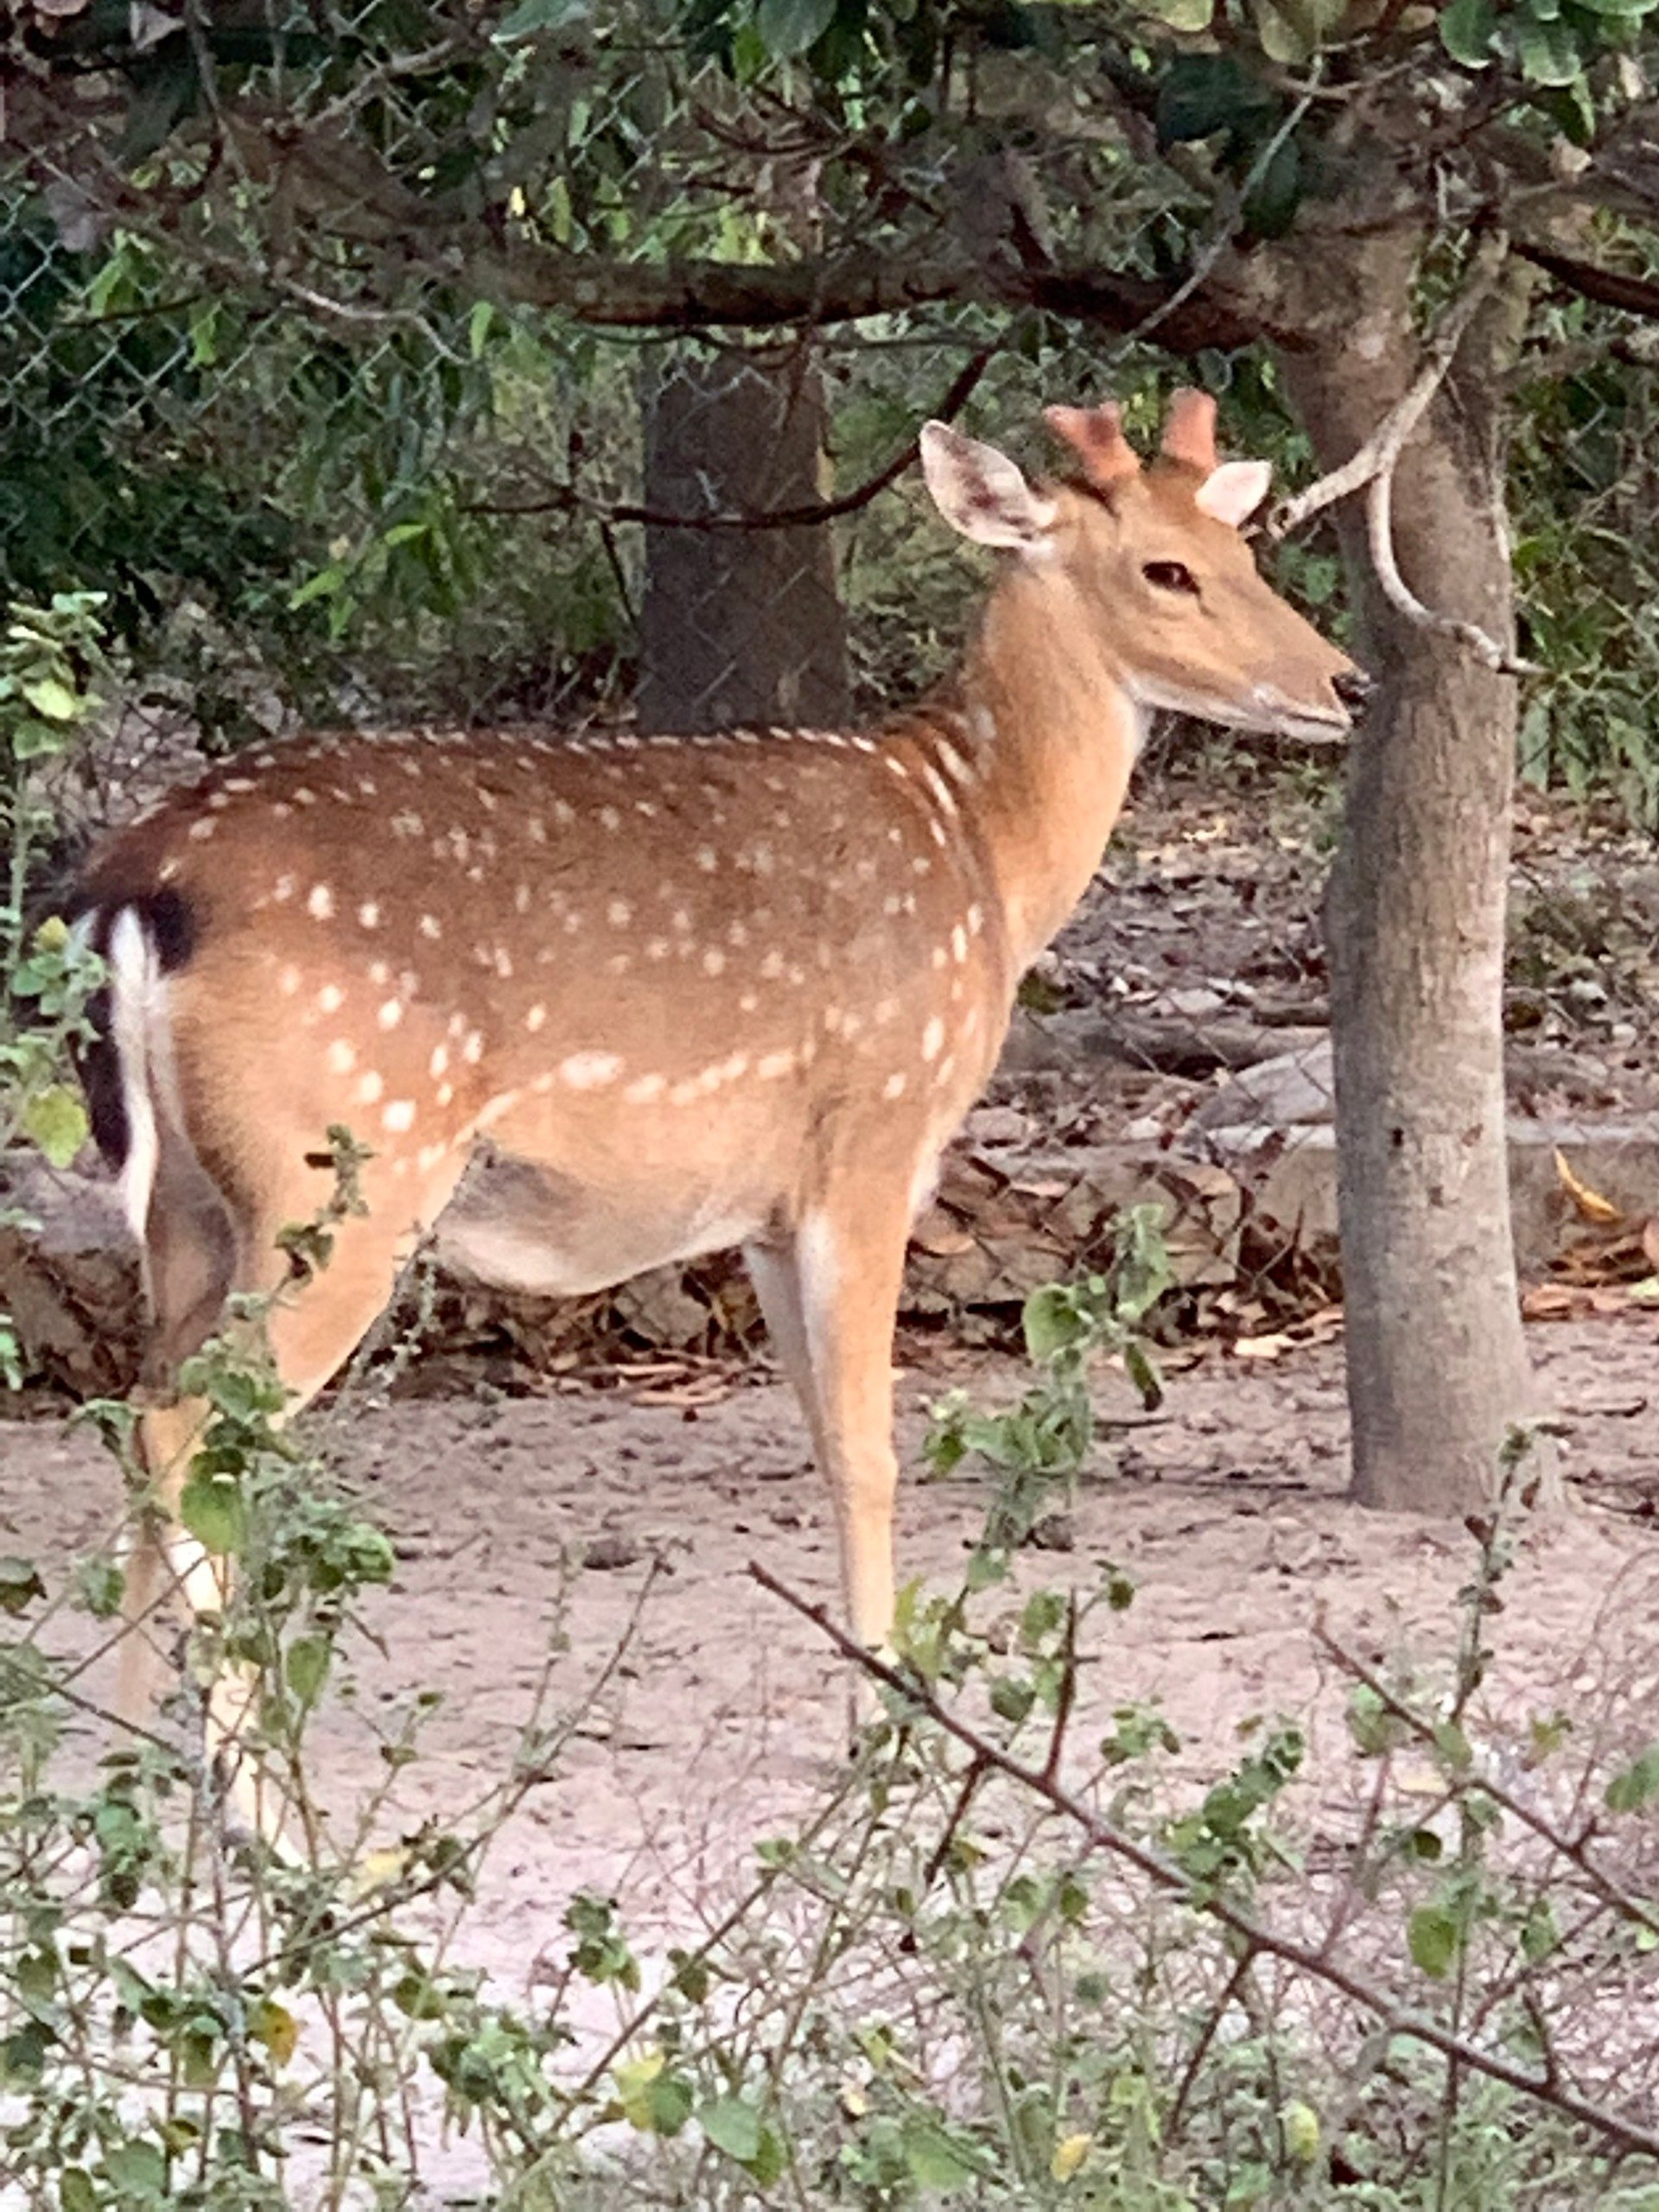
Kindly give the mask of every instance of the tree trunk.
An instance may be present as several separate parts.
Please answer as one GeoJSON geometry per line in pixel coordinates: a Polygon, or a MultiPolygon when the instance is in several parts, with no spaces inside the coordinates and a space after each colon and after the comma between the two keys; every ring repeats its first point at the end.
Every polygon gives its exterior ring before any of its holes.
{"type": "MultiPolygon", "coordinates": [[[[1464,1514],[1491,1499],[1505,1432],[1541,1412],[1522,1333],[1510,1221],[1501,995],[1516,714],[1516,684],[1401,613],[1382,594],[1367,551],[1361,499],[1339,518],[1360,626],[1359,652],[1380,683],[1351,752],[1344,835],[1326,900],[1354,1496],[1373,1506],[1464,1514]]],[[[1394,483],[1394,540],[1402,578],[1427,607],[1474,621],[1497,640],[1511,642],[1515,610],[1503,503],[1503,372],[1517,342],[1525,300],[1520,287],[1496,294],[1469,331],[1453,372],[1400,461],[1394,483]]],[[[1286,360],[1287,377],[1323,467],[1347,459],[1406,390],[1421,359],[1411,312],[1418,241],[1396,231],[1336,247],[1327,239],[1307,284],[1311,350],[1286,360]]],[[[1546,1446],[1548,1494],[1558,1482],[1546,1446]]]]}
{"type": "MultiPolygon", "coordinates": [[[[850,709],[844,625],[829,526],[709,531],[647,525],[639,713],[647,728],[691,732],[744,723],[842,726],[850,709]]],[[[823,393],[817,366],[795,351],[784,354],[682,353],[645,395],[645,493],[651,509],[681,515],[776,512],[818,499],[823,448],[823,393]]]]}

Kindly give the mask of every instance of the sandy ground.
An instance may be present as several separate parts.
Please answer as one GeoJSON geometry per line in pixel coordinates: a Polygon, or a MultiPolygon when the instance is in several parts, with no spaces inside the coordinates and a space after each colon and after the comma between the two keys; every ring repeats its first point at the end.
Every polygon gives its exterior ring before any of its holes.
{"type": "MultiPolygon", "coordinates": [[[[369,1614],[378,1644],[357,1654],[362,1708],[385,1716],[424,1686],[444,1693],[401,1800],[406,1813],[458,1809],[506,1770],[543,1664],[561,1591],[567,1649],[552,1675],[555,1707],[573,1707],[634,1622],[632,1642],[553,1779],[537,1789],[501,1842],[477,1926],[480,1964],[516,1974],[556,1935],[563,1903],[578,1885],[625,1892],[648,1922],[675,1923],[694,1894],[705,1899],[808,1800],[840,1744],[845,1684],[820,1636],[747,1577],[752,1557],[815,1599],[834,1595],[835,1559],[829,1508],[787,1393],[763,1382],[693,1412],[592,1393],[499,1402],[417,1399],[338,1412],[331,1437],[345,1474],[399,1544],[399,1573],[369,1614]]],[[[1348,1503],[1338,1346],[1260,1366],[1211,1358],[1173,1377],[1163,1415],[1108,1437],[1076,1506],[1072,1550],[1022,1554],[1020,1582],[1092,1587],[1109,1559],[1139,1586],[1133,1609],[1099,1631],[1084,1685],[1084,1718],[1129,1700],[1160,1702],[1193,1774],[1214,1775],[1236,1751],[1237,1723],[1254,1713],[1288,1713],[1318,1732],[1341,1726],[1342,1693],[1327,1680],[1309,1632],[1316,1616],[1368,1654],[1449,1649],[1453,1594],[1471,1567],[1471,1545],[1456,1522],[1365,1512],[1348,1503]]],[[[1557,1527],[1531,1534],[1510,1589],[1492,1696],[1532,1709],[1601,1677],[1611,1649],[1627,1686],[1658,1668],[1659,1323],[1630,1313],[1532,1332],[1545,1383],[1560,1408],[1578,1509],[1557,1527]]],[[[114,1486],[98,1444],[86,1433],[45,1422],[3,1431],[4,1548],[48,1558],[99,1542],[108,1530],[114,1486]]],[[[984,1508],[983,1483],[907,1481],[900,1504],[900,1573],[954,1586],[984,1508]]],[[[324,1801],[350,1802],[366,1757],[364,1722],[349,1710],[328,1715],[318,1742],[324,1801]]],[[[935,1374],[904,1378],[904,1446],[912,1466],[935,1374]]],[[[980,1375],[986,1397],[1014,1382],[1006,1370],[980,1375]]]]}
{"type": "MultiPolygon", "coordinates": [[[[832,1598],[836,1573],[830,1509],[784,1389],[760,1381],[698,1409],[639,1404],[614,1391],[504,1401],[424,1398],[322,1410],[339,1465],[397,1542],[400,1566],[356,1649],[357,1704],[327,1706],[313,1736],[319,1798],[344,1810],[379,1771],[367,1719],[390,1722],[421,1687],[442,1689],[419,1763],[399,1778],[398,1814],[459,1817],[508,1770],[557,1616],[568,1646],[553,1663],[553,1706],[575,1709],[632,1629],[632,1639],[562,1758],[498,1838],[451,1957],[484,1971],[499,1999],[529,2006],[569,1949],[561,1917],[578,1888],[614,1894],[646,1961],[703,1935],[753,1872],[756,1840],[789,1832],[820,1794],[842,1745],[846,1680],[816,1630],[753,1583],[745,1563],[756,1557],[810,1599],[832,1598]]],[[[1128,1613],[1094,1617],[1072,1739],[1086,1748],[1116,1705],[1156,1701],[1183,1741],[1175,1775],[1207,1783],[1239,1755],[1238,1724],[1256,1714],[1294,1717],[1312,1738],[1311,1784],[1298,1786],[1294,1816],[1312,1842],[1352,1834],[1358,1800],[1345,1752],[1344,1689],[1312,1640],[1316,1617],[1373,1662],[1403,1653],[1438,1666],[1453,1648],[1453,1596],[1472,1566],[1473,1546],[1457,1522],[1366,1512],[1348,1503],[1339,1345],[1262,1365],[1211,1356],[1173,1377],[1162,1415],[1109,1433],[1075,1507],[1073,1549],[1021,1554],[1019,1584],[1096,1587],[1107,1560],[1128,1569],[1139,1592],[1128,1613]]],[[[1534,1329],[1534,1353],[1562,1417],[1575,1510],[1529,1535],[1509,1584],[1484,1702],[1501,1732],[1565,1706],[1649,1738],[1659,1704],[1659,1319],[1631,1313],[1534,1329]]],[[[1,1429],[0,1548],[50,1560],[107,1540],[116,1495],[110,1464],[88,1433],[44,1421],[1,1429]]],[[[954,1588],[987,1502],[982,1481],[906,1484],[900,1516],[900,1572],[954,1588]]],[[[486,2179],[474,2139],[444,2135],[432,2106],[422,2203],[470,2202],[486,2179]]],[[[1012,1370],[957,1367],[903,1378],[902,1447],[913,1467],[929,1396],[969,1380],[985,1400],[1017,1385],[1012,1370]]],[[[603,1993],[579,1991],[567,2016],[590,2057],[618,2022],[603,1993]]],[[[1137,1409],[1108,1379],[1106,1411],[1130,1420],[1137,1409]]],[[[106,1694],[106,1667],[85,1680],[106,1694]]]]}

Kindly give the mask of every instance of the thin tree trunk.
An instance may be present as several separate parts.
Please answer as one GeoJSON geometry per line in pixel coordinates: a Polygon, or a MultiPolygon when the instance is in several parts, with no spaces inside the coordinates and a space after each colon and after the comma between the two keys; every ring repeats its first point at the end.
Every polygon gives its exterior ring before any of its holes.
{"type": "MultiPolygon", "coordinates": [[[[1344,836],[1327,900],[1354,1495],[1371,1506],[1465,1513],[1491,1498],[1505,1432],[1541,1410],[1522,1337],[1510,1229],[1502,1041],[1502,992],[1517,687],[1401,613],[1382,594],[1368,554],[1357,500],[1340,518],[1366,658],[1380,682],[1351,754],[1344,836]]],[[[1455,370],[1400,462],[1394,486],[1395,544],[1402,576],[1421,601],[1510,641],[1515,613],[1504,512],[1502,375],[1518,337],[1525,293],[1499,293],[1470,330],[1455,370]]],[[[1411,313],[1417,241],[1395,232],[1346,246],[1323,248],[1310,351],[1286,362],[1290,383],[1323,466],[1347,459],[1407,388],[1421,359],[1411,313]],[[1362,313],[1331,314],[1340,300],[1363,302],[1362,313]]]]}
{"type": "MultiPolygon", "coordinates": [[[[845,633],[830,530],[821,525],[714,532],[647,525],[639,713],[647,728],[690,732],[747,723],[842,726],[850,709],[845,633]]],[[[645,396],[646,505],[671,514],[766,513],[810,504],[820,498],[824,432],[823,381],[815,363],[791,353],[679,353],[645,396]]]]}

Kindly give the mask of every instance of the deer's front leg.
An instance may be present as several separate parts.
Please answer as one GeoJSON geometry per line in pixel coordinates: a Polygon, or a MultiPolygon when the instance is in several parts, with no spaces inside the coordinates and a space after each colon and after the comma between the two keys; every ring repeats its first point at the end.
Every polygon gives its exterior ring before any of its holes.
{"type": "Polygon", "coordinates": [[[893,1528],[897,1468],[893,1434],[893,1344],[910,1217],[908,1192],[883,1192],[849,1179],[804,1216],[794,1234],[793,1261],[804,1359],[810,1376],[818,1447],[836,1515],[843,1599],[849,1628],[860,1642],[873,1649],[885,1643],[892,1630],[894,1593],[893,1528]]]}

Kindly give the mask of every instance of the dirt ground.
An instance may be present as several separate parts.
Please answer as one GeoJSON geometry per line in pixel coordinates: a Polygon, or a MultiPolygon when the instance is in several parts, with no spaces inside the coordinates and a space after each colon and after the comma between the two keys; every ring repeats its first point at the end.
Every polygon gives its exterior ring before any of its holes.
{"type": "MultiPolygon", "coordinates": [[[[555,1706],[575,1707],[639,1611],[632,1643],[550,1782],[537,1789],[501,1840],[463,1948],[512,1992],[560,1944],[559,1915],[578,1886],[620,1895],[638,1926],[682,1940],[746,1869],[753,1840],[785,1828],[821,1783],[840,1745],[845,1683],[816,1631],[747,1579],[753,1557],[811,1599],[834,1596],[831,1517],[791,1400],[778,1383],[759,1380],[694,1410],[588,1391],[497,1402],[411,1398],[337,1412],[330,1440],[346,1477],[399,1547],[397,1579],[370,1609],[375,1640],[357,1653],[361,1707],[382,1718],[423,1687],[444,1692],[398,1802],[405,1816],[459,1812],[509,1767],[563,1587],[569,1649],[555,1669],[555,1706]]],[[[1128,1700],[1156,1701],[1182,1739],[1181,1769],[1214,1777],[1236,1753],[1239,1722],[1258,1713],[1299,1717],[1315,1740],[1342,1727],[1343,1697],[1310,1637],[1318,1617],[1360,1652],[1442,1658],[1452,1647],[1452,1599],[1472,1563],[1470,1539],[1455,1522],[1365,1512],[1347,1502],[1339,1345],[1324,1345],[1268,1364],[1210,1356],[1173,1378],[1164,1412],[1150,1421],[1106,1377],[1107,1433],[1073,1515],[1073,1548],[1022,1554],[1020,1583],[1094,1587],[1107,1560],[1126,1568],[1139,1589],[1134,1607],[1097,1634],[1084,1680],[1081,1730],[1128,1700]]],[[[1576,1510],[1529,1536],[1509,1590],[1488,1701],[1512,1719],[1583,1698],[1613,1674],[1638,1700],[1659,1706],[1659,1319],[1629,1313],[1532,1331],[1544,1385],[1560,1412],[1576,1510]]],[[[110,1465],[89,1433],[44,1421],[4,1431],[3,1548],[58,1558],[105,1539],[115,1497],[110,1465]]],[[[900,1503],[900,1573],[954,1587],[986,1501],[978,1478],[925,1483],[910,1475],[900,1503]]],[[[373,1764],[360,1718],[331,1707],[317,1742],[320,1796],[343,1809],[373,1764]]],[[[1014,1376],[957,1360],[946,1370],[905,1376],[902,1445],[912,1470],[929,1396],[965,1381],[992,1399],[1014,1376]]],[[[1304,1804],[1310,1828],[1343,1825],[1341,1805],[1304,1804]]]]}

